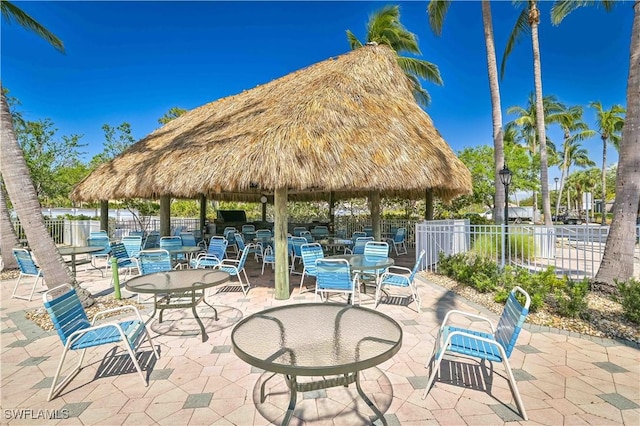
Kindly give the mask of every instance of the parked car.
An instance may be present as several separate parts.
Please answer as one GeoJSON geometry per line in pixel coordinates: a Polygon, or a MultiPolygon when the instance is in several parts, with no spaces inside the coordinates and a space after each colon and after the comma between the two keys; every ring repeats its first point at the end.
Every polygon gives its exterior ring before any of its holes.
{"type": "Polygon", "coordinates": [[[559,214],[555,219],[555,221],[570,225],[582,224],[584,222],[584,218],[579,215],[578,213],[574,212],[566,212],[559,214]]]}

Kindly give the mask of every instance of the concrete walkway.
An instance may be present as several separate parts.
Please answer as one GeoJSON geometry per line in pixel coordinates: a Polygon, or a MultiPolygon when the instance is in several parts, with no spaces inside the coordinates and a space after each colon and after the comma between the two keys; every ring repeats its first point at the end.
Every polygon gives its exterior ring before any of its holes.
{"type": "MultiPolygon", "coordinates": [[[[151,357],[149,348],[143,346],[142,364],[150,380],[146,388],[121,350],[115,357],[107,347],[88,350],[84,368],[54,401],[47,402],[46,397],[63,348],[55,332],[44,332],[24,317],[24,311],[42,306],[40,292],[29,302],[9,298],[15,281],[3,281],[1,289],[1,414],[0,424],[167,425],[256,425],[279,424],[288,404],[288,391],[283,378],[273,378],[267,387],[270,393],[264,404],[259,402],[259,386],[268,375],[238,359],[231,349],[230,335],[234,324],[248,315],[272,306],[313,301],[313,291],[299,293],[299,275],[291,276],[292,297],[285,301],[274,300],[273,273],[269,267],[261,277],[258,264],[250,259],[248,272],[253,287],[246,298],[234,285],[208,298],[219,311],[220,320],[214,322],[209,308],[198,308],[209,335],[208,342],[202,343],[190,311],[171,311],[161,325],[154,320],[150,324],[151,334],[162,355],[157,362],[151,357]]],[[[486,365],[460,358],[443,362],[441,379],[437,380],[426,400],[421,399],[427,379],[425,364],[432,350],[437,329],[446,311],[453,308],[484,314],[495,320],[497,316],[422,278],[419,283],[423,306],[420,313],[402,304],[381,304],[378,309],[396,319],[403,326],[404,338],[399,354],[377,367],[364,371],[363,389],[381,409],[389,425],[442,425],[523,423],[555,425],[568,424],[640,424],[640,349],[622,342],[532,327],[523,330],[510,360],[530,421],[525,423],[519,416],[501,365],[486,365]]],[[[354,385],[306,393],[299,397],[292,424],[335,425],[371,424],[372,412],[359,397],[354,385]]],[[[79,272],[79,280],[94,294],[110,294],[109,279],[102,279],[97,271],[79,272]]],[[[396,259],[398,264],[412,265],[414,257],[412,253],[396,259]]],[[[362,305],[373,308],[373,297],[365,295],[362,305]]],[[[73,352],[67,360],[69,367],[78,357],[73,352]]],[[[148,316],[151,310],[148,306],[142,313],[148,316]]],[[[307,279],[311,289],[314,279],[307,279]]]]}

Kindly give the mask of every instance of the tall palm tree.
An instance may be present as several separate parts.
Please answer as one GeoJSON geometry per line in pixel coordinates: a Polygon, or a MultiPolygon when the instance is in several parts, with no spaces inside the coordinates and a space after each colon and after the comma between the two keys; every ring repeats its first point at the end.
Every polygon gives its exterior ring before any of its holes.
{"type": "MultiPolygon", "coordinates": [[[[600,267],[596,275],[594,287],[609,292],[616,292],[615,280],[627,280],[634,275],[635,224],[640,204],[640,147],[640,0],[636,0],[633,5],[634,17],[631,35],[629,72],[627,84],[626,101],[627,108],[626,123],[623,129],[619,153],[619,160],[616,181],[616,195],[613,211],[613,217],[600,267]]],[[[552,10],[552,22],[557,25],[570,13],[577,8],[596,4],[604,6],[606,10],[610,10],[616,2],[610,0],[597,2],[581,0],[571,1],[555,1],[552,10]]]]}
{"type": "MultiPolygon", "coordinates": [[[[540,145],[540,172],[541,190],[544,220],[545,226],[552,226],[551,209],[549,192],[548,187],[548,156],[546,142],[545,118],[543,112],[542,78],[541,73],[541,64],[538,31],[538,27],[540,19],[540,14],[536,0],[527,0],[528,8],[523,10],[518,18],[506,45],[501,66],[501,77],[503,77],[506,65],[506,61],[516,43],[519,41],[523,33],[529,31],[531,35],[533,54],[534,79],[536,106],[536,124],[538,140],[540,145]]],[[[513,4],[519,4],[523,2],[514,0],[513,4]]]]}
{"type": "Polygon", "coordinates": [[[560,165],[561,174],[559,191],[557,195],[555,212],[557,217],[559,213],[560,202],[564,185],[565,173],[568,176],[569,169],[572,164],[580,167],[591,166],[595,164],[588,156],[587,150],[580,147],[580,142],[594,136],[595,132],[588,128],[587,124],[582,120],[583,110],[582,106],[573,106],[555,114],[553,120],[562,128],[564,136],[563,139],[562,163],[560,165]]]}
{"type": "MultiPolygon", "coordinates": [[[[606,177],[607,143],[610,142],[618,149],[621,139],[621,134],[624,123],[624,119],[622,115],[625,113],[625,109],[620,105],[614,105],[608,110],[604,110],[600,101],[590,102],[590,106],[596,110],[596,123],[603,145],[603,158],[601,179],[602,185],[602,196],[603,206],[606,206],[606,177]]],[[[601,225],[606,225],[606,207],[603,212],[601,225]]]]}
{"type": "MultiPolygon", "coordinates": [[[[2,127],[0,168],[7,192],[23,227],[30,246],[38,260],[46,278],[46,285],[51,288],[66,283],[75,281],[70,270],[66,265],[45,225],[40,206],[23,154],[15,136],[12,117],[10,113],[4,91],[0,86],[1,96],[1,105],[0,118],[2,127]]],[[[39,35],[60,51],[64,53],[64,46],[59,39],[22,10],[11,3],[3,0],[0,4],[3,17],[10,22],[15,22],[39,35]]],[[[83,296],[85,306],[94,302],[87,292],[83,296]]]]}
{"type": "MultiPolygon", "coordinates": [[[[502,121],[501,105],[495,48],[491,10],[489,0],[482,0],[482,15],[487,59],[487,63],[492,109],[493,138],[494,146],[494,184],[495,188],[494,217],[495,223],[500,224],[504,222],[504,211],[503,207],[506,201],[504,192],[499,177],[499,172],[504,166],[504,135],[502,121]]],[[[452,0],[430,0],[427,11],[431,28],[436,35],[440,35],[446,14],[452,0]]]]}
{"type": "MultiPolygon", "coordinates": [[[[366,43],[384,44],[392,48],[398,55],[398,63],[412,83],[414,96],[419,104],[426,106],[430,103],[430,97],[428,93],[421,85],[419,79],[424,79],[438,85],[443,84],[438,67],[432,63],[412,57],[399,55],[404,52],[416,55],[421,55],[416,35],[408,31],[401,23],[399,6],[394,5],[385,7],[371,15],[368,22],[366,43]]],[[[363,43],[349,30],[345,31],[352,50],[362,47],[363,43]]]]}
{"type": "MultiPolygon", "coordinates": [[[[544,147],[545,154],[548,150],[555,151],[555,146],[548,140],[546,140],[546,131],[544,145],[540,139],[540,135],[538,127],[538,103],[532,92],[529,97],[528,102],[526,107],[514,106],[508,108],[506,113],[515,115],[518,117],[511,122],[507,123],[506,128],[509,129],[514,126],[520,128],[520,134],[529,150],[532,160],[532,167],[539,168],[542,161],[542,147],[544,147]]],[[[542,101],[543,106],[542,113],[544,117],[553,117],[566,108],[563,104],[559,102],[555,96],[551,95],[543,98],[542,101]]],[[[534,210],[537,210],[537,191],[534,190],[533,194],[534,206],[534,210]]],[[[550,121],[543,117],[543,123],[550,121]]],[[[544,185],[541,191],[544,192],[544,185]]],[[[544,128],[546,129],[546,123],[544,128]]]]}

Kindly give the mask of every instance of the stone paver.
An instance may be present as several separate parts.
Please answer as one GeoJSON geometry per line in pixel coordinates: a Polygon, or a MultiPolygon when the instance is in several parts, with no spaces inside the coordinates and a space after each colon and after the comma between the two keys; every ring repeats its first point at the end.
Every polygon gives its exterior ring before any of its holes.
{"type": "MultiPolygon", "coordinates": [[[[314,301],[314,291],[299,292],[299,275],[291,278],[292,296],[287,302],[273,299],[273,271],[267,267],[261,276],[259,263],[248,261],[247,266],[252,288],[246,297],[233,284],[216,294],[215,290],[207,298],[218,310],[220,321],[213,321],[209,307],[199,307],[209,335],[209,341],[202,344],[190,312],[168,311],[162,324],[151,320],[149,329],[162,358],[154,360],[147,345],[141,348],[143,369],[149,385],[145,387],[126,357],[111,359],[113,352],[108,349],[89,349],[82,370],[53,401],[47,402],[46,397],[63,348],[55,332],[44,332],[24,318],[24,311],[42,306],[38,292],[32,302],[10,299],[13,281],[5,281],[0,288],[1,405],[4,424],[24,424],[18,417],[20,410],[49,410],[58,416],[57,424],[182,425],[257,425],[280,424],[289,400],[287,385],[278,375],[266,383],[267,400],[260,404],[260,384],[271,374],[242,362],[233,352],[230,336],[234,324],[251,314],[276,305],[314,301]]],[[[424,367],[432,351],[440,320],[446,311],[454,308],[489,316],[494,322],[497,317],[485,309],[419,277],[418,284],[422,299],[422,312],[416,313],[412,306],[382,303],[377,309],[396,319],[404,330],[403,346],[394,358],[362,373],[362,388],[383,412],[388,425],[525,424],[518,411],[502,365],[479,365],[476,361],[463,358],[447,358],[426,399],[422,399],[429,371],[424,367]]],[[[511,365],[531,423],[577,425],[623,424],[636,425],[640,420],[640,349],[619,341],[559,332],[548,327],[525,325],[511,357],[511,365]]],[[[300,393],[291,425],[382,424],[351,386],[300,393]]],[[[97,271],[78,271],[78,279],[93,293],[110,293],[109,277],[102,279],[97,271]]],[[[395,258],[398,265],[413,266],[413,255],[395,258]]],[[[374,308],[372,294],[362,296],[362,306],[374,308]]],[[[67,361],[67,368],[78,361],[77,354],[70,354],[67,361]]],[[[142,315],[147,318],[151,311],[148,297],[142,315]]],[[[312,290],[314,280],[308,277],[304,282],[312,290]]]]}

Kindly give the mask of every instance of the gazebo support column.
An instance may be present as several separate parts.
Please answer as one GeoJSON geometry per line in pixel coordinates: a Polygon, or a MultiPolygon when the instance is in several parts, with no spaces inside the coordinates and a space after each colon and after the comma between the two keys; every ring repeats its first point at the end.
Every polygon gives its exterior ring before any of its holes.
{"type": "Polygon", "coordinates": [[[335,233],[335,210],[334,212],[335,206],[335,195],[334,191],[330,191],[329,202],[329,223],[330,221],[329,228],[331,233],[335,233]]]}
{"type": "Polygon", "coordinates": [[[100,230],[105,230],[108,234],[109,230],[109,226],[108,228],[109,220],[109,209],[108,200],[100,200],[100,230]]]}
{"type": "Polygon", "coordinates": [[[171,197],[167,195],[160,196],[160,236],[171,236],[170,212],[171,197]]]}
{"type": "Polygon", "coordinates": [[[380,200],[380,191],[370,191],[370,199],[371,215],[373,232],[373,236],[376,241],[380,241],[381,239],[380,219],[381,215],[380,200]]]}
{"type": "Polygon", "coordinates": [[[201,194],[199,199],[200,205],[199,227],[202,233],[203,237],[206,231],[205,226],[206,219],[207,203],[207,199],[205,195],[201,194]]]}
{"type": "Polygon", "coordinates": [[[425,220],[433,220],[434,206],[434,199],[433,190],[431,189],[426,189],[425,196],[425,212],[424,216],[425,220]]]}
{"type": "Polygon", "coordinates": [[[290,295],[289,288],[288,242],[287,237],[287,224],[288,220],[287,211],[288,192],[286,187],[276,189],[274,193],[274,231],[275,253],[275,299],[282,300],[288,299],[290,295]]]}

